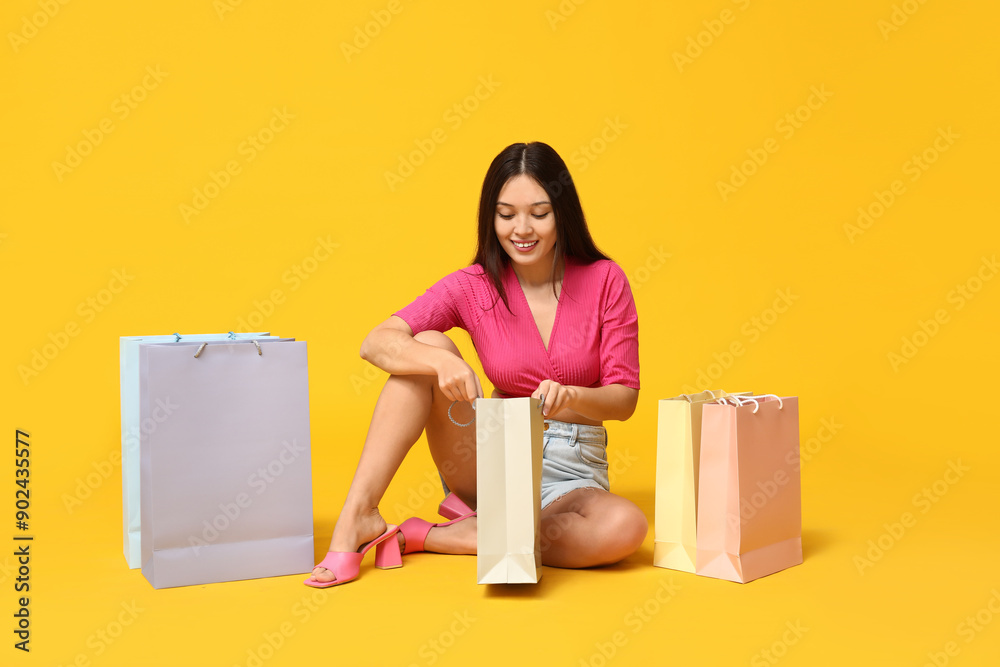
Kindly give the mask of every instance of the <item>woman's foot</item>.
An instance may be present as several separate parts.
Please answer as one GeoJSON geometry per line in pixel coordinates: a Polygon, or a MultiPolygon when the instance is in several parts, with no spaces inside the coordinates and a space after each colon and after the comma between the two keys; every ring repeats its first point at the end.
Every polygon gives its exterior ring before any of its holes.
{"type": "MultiPolygon", "coordinates": [[[[475,515],[443,525],[432,524],[424,540],[421,551],[459,555],[474,555],[477,551],[477,520],[475,515]]],[[[405,551],[406,542],[402,529],[397,535],[401,551],[405,551]]]]}
{"type": "MultiPolygon", "coordinates": [[[[386,531],[387,523],[381,516],[377,507],[357,515],[349,516],[348,512],[344,511],[336,524],[330,546],[329,551],[336,552],[356,552],[369,542],[377,538],[386,531]]],[[[336,579],[335,575],[325,568],[317,566],[313,571],[313,577],[320,582],[329,582],[336,579]]]]}

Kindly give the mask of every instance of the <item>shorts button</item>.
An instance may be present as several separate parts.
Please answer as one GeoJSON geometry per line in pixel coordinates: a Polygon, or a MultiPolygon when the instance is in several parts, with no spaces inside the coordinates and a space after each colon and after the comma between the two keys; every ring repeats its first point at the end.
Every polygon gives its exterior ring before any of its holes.
{"type": "Polygon", "coordinates": [[[549,429],[549,425],[548,423],[544,423],[543,428],[543,430],[547,430],[549,429]]]}

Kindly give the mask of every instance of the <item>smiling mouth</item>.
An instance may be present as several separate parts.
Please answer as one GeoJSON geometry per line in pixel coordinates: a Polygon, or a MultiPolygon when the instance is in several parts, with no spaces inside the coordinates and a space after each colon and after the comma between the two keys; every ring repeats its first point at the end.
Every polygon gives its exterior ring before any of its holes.
{"type": "Polygon", "coordinates": [[[536,239],[535,241],[525,242],[512,241],[515,247],[521,250],[527,250],[533,248],[538,242],[536,239]]]}

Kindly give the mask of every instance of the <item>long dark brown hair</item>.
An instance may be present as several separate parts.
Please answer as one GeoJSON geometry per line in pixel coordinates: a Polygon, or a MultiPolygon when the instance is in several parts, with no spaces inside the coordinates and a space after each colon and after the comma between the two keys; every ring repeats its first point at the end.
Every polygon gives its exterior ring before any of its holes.
{"type": "Polygon", "coordinates": [[[555,218],[556,240],[553,273],[560,257],[574,257],[586,263],[609,258],[598,249],[589,231],[578,194],[566,164],[553,148],[542,142],[510,144],[494,158],[484,179],[478,211],[478,242],[473,264],[480,264],[506,307],[510,310],[502,279],[503,272],[510,263],[510,259],[498,240],[495,228],[496,205],[502,188],[514,176],[527,175],[537,182],[547,193],[555,218]]]}

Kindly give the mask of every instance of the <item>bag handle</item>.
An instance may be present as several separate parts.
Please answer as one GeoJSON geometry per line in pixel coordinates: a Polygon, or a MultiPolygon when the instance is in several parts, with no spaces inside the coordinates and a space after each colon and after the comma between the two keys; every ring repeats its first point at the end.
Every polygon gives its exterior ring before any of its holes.
{"type": "MultiPolygon", "coordinates": [[[[194,358],[199,358],[203,351],[207,347],[207,342],[203,342],[199,347],[195,354],[194,353],[194,358]]],[[[262,357],[262,349],[256,339],[250,339],[257,349],[258,355],[262,357]]],[[[230,334],[234,335],[231,331],[230,334]]]]}
{"type": "MultiPolygon", "coordinates": [[[[703,393],[707,392],[713,396],[713,400],[718,401],[732,396],[733,395],[724,390],[718,390],[721,396],[717,397],[718,398],[714,397],[714,392],[711,390],[707,390],[698,393],[703,393]]],[[[687,400],[688,403],[694,403],[693,397],[697,394],[681,394],[680,396],[687,400]]],[[[709,399],[703,399],[706,400],[711,400],[709,399]]]]}
{"type": "MultiPolygon", "coordinates": [[[[233,331],[228,331],[228,340],[237,340],[237,334],[233,331]]],[[[183,337],[177,332],[171,335],[175,335],[175,342],[180,342],[183,337]]]]}
{"type": "MultiPolygon", "coordinates": [[[[453,424],[460,427],[467,427],[475,422],[475,414],[469,422],[463,424],[455,420],[451,413],[452,407],[460,401],[455,400],[450,404],[447,413],[448,417],[453,424]]],[[[544,405],[545,394],[541,394],[539,398],[540,402],[539,409],[544,405]]],[[[473,400],[472,406],[473,410],[477,409],[473,400]]]]}
{"type": "Polygon", "coordinates": [[[772,397],[778,400],[779,410],[783,410],[783,403],[782,398],[774,394],[765,394],[761,395],[741,397],[737,396],[732,396],[722,397],[716,400],[716,403],[726,405],[728,400],[733,400],[737,408],[751,402],[756,406],[751,414],[756,414],[759,409],[759,401],[754,399],[760,399],[768,397],[772,397]]]}

